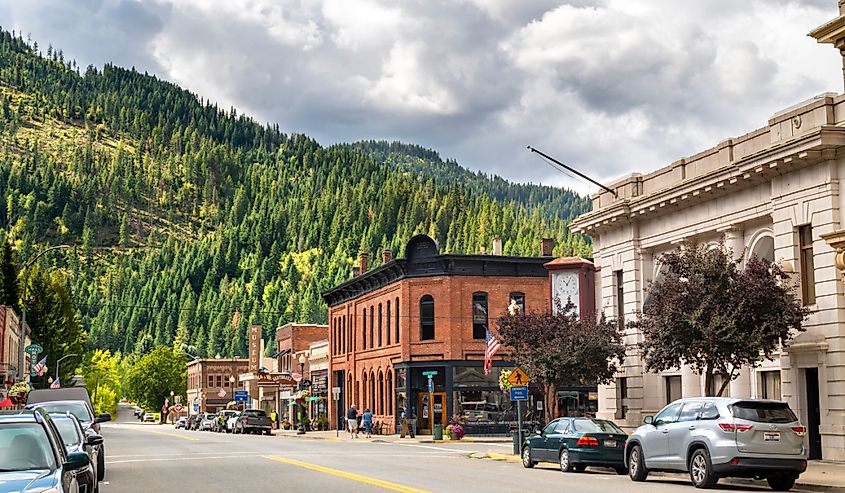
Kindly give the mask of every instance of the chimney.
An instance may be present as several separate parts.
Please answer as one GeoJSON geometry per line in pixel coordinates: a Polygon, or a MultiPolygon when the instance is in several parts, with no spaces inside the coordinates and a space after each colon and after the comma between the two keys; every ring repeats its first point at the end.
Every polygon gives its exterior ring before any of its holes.
{"type": "Polygon", "coordinates": [[[382,261],[384,265],[392,260],[392,253],[390,249],[384,249],[382,253],[382,261]]]}
{"type": "Polygon", "coordinates": [[[368,254],[365,252],[360,252],[359,255],[359,273],[362,274],[366,273],[368,268],[368,254]]]}
{"type": "Polygon", "coordinates": [[[554,239],[548,238],[543,238],[541,242],[541,256],[550,257],[554,254],[552,253],[554,246],[554,239]]]}
{"type": "Polygon", "coordinates": [[[492,255],[496,255],[499,256],[503,255],[503,245],[502,240],[500,236],[495,236],[493,239],[492,255]]]}

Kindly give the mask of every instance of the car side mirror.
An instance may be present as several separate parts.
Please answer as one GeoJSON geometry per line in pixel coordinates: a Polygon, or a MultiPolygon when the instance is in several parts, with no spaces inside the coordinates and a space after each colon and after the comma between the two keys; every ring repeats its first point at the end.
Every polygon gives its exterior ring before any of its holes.
{"type": "Polygon", "coordinates": [[[87,445],[92,446],[92,447],[101,445],[104,441],[103,437],[100,435],[93,434],[88,436],[86,441],[87,445]]]}
{"type": "Polygon", "coordinates": [[[64,465],[66,469],[72,470],[76,470],[81,469],[87,467],[90,463],[90,459],[86,452],[75,452],[68,454],[67,460],[64,465]]]}
{"type": "Polygon", "coordinates": [[[95,419],[95,423],[99,423],[108,422],[112,420],[111,414],[107,413],[103,413],[96,417],[95,419]]]}
{"type": "Polygon", "coordinates": [[[653,425],[654,425],[654,420],[653,416],[649,415],[644,417],[643,422],[644,424],[653,425]]]}

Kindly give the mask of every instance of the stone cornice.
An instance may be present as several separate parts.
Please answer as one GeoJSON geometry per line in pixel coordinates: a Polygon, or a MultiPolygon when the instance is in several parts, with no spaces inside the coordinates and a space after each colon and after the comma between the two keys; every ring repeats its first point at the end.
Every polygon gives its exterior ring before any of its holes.
{"type": "Polygon", "coordinates": [[[572,231],[592,235],[636,221],[640,218],[653,218],[707,201],[713,200],[725,195],[769,181],[775,176],[835,157],[837,147],[845,146],[845,128],[824,124],[813,131],[775,145],[706,174],[680,182],[650,194],[618,200],[607,206],[576,218],[570,226],[572,231]]]}

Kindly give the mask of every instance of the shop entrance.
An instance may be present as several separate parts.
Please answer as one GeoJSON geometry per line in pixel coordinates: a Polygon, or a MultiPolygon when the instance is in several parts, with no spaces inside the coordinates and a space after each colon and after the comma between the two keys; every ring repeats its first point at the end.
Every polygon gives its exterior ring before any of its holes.
{"type": "Polygon", "coordinates": [[[420,411],[418,417],[418,426],[420,434],[432,434],[433,424],[446,425],[446,392],[435,392],[431,394],[421,392],[418,396],[418,408],[420,411]],[[430,394],[433,399],[433,406],[429,402],[430,394]]]}

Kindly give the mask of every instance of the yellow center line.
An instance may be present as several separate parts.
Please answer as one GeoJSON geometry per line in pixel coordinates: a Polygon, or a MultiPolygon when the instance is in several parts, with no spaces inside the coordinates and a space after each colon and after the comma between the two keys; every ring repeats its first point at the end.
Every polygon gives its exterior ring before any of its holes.
{"type": "Polygon", "coordinates": [[[264,458],[275,461],[308,469],[330,475],[386,489],[403,493],[429,493],[427,491],[362,475],[347,472],[297,460],[276,456],[263,456],[264,458]]]}

